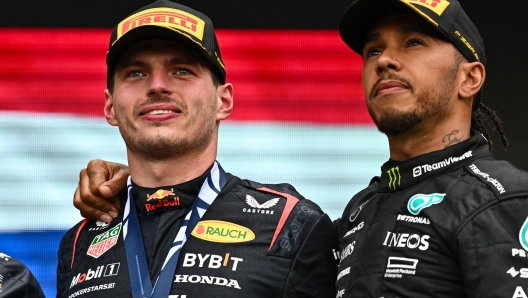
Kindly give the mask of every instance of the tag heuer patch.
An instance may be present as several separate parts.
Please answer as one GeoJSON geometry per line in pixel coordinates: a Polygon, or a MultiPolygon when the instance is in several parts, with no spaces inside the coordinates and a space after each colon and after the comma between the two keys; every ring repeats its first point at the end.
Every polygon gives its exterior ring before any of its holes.
{"type": "Polygon", "coordinates": [[[120,232],[121,231],[122,223],[119,224],[107,231],[96,236],[93,240],[89,248],[88,249],[87,254],[95,258],[99,257],[111,248],[117,243],[120,232]]]}

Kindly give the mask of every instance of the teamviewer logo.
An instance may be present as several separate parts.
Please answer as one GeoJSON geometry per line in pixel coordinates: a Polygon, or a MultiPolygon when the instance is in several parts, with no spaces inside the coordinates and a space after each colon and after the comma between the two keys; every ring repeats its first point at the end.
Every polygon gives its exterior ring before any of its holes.
{"type": "Polygon", "coordinates": [[[422,170],[420,166],[416,166],[418,167],[413,168],[413,177],[417,177],[421,175],[422,175],[422,170]]]}

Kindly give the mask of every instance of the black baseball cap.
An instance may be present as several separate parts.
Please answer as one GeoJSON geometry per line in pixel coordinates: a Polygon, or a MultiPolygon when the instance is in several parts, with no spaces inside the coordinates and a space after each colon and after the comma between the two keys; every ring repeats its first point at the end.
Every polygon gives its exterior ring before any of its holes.
{"type": "MultiPolygon", "coordinates": [[[[484,43],[479,31],[466,14],[457,0],[355,0],[346,11],[341,20],[339,29],[341,37],[345,43],[357,53],[361,56],[364,47],[366,35],[371,26],[381,17],[387,14],[401,12],[414,14],[423,18],[439,31],[441,35],[445,36],[462,54],[467,59],[471,62],[481,62],[485,67],[486,61],[484,43]]],[[[481,91],[475,98],[473,109],[477,108],[480,101],[481,91]]]]}
{"type": "Polygon", "coordinates": [[[107,86],[109,86],[111,77],[114,73],[115,67],[125,49],[138,42],[149,39],[167,39],[179,41],[193,48],[204,55],[211,64],[213,70],[216,74],[221,82],[225,84],[226,76],[226,72],[212,22],[209,17],[202,13],[186,6],[166,0],[159,0],[136,11],[120,22],[113,30],[111,35],[109,47],[106,58],[107,69],[107,86]]]}

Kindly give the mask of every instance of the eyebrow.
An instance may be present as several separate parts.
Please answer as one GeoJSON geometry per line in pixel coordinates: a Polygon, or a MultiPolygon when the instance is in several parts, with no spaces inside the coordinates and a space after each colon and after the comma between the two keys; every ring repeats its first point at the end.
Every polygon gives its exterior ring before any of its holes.
{"type": "MultiPolygon", "coordinates": [[[[165,62],[165,65],[171,65],[184,64],[196,67],[200,66],[199,65],[199,63],[197,59],[191,59],[183,57],[174,57],[165,62]]],[[[123,60],[125,61],[121,61],[116,67],[116,70],[135,66],[138,67],[145,67],[149,65],[145,62],[141,60],[123,60]]]]}
{"type": "MultiPolygon", "coordinates": [[[[399,28],[397,32],[398,34],[402,35],[410,33],[421,33],[425,34],[430,35],[423,27],[419,26],[405,26],[400,28],[399,28]]],[[[365,39],[364,44],[366,44],[370,42],[378,40],[382,37],[380,33],[371,33],[373,34],[368,34],[365,39]]]]}
{"type": "Polygon", "coordinates": [[[116,65],[115,69],[117,70],[126,68],[134,66],[139,67],[145,67],[146,65],[146,63],[142,61],[138,60],[123,60],[125,61],[121,61],[116,65]]]}
{"type": "Polygon", "coordinates": [[[185,57],[181,57],[179,58],[172,58],[165,64],[169,65],[184,64],[185,64],[193,66],[198,67],[200,63],[199,63],[198,59],[190,59],[185,57]]]}

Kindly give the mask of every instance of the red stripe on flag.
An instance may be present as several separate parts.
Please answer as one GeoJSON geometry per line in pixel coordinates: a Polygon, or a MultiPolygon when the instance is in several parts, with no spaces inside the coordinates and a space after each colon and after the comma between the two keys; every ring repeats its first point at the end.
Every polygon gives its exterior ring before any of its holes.
{"type": "MultiPolygon", "coordinates": [[[[365,108],[360,79],[361,58],[346,47],[335,30],[216,30],[227,70],[227,80],[233,83],[235,92],[235,109],[230,119],[235,120],[293,121],[293,122],[370,124],[371,120],[365,108]]],[[[46,29],[38,28],[8,29],[4,28],[0,33],[0,110],[69,113],[98,116],[103,116],[104,92],[106,81],[105,57],[110,33],[109,29],[46,29]]]]}

